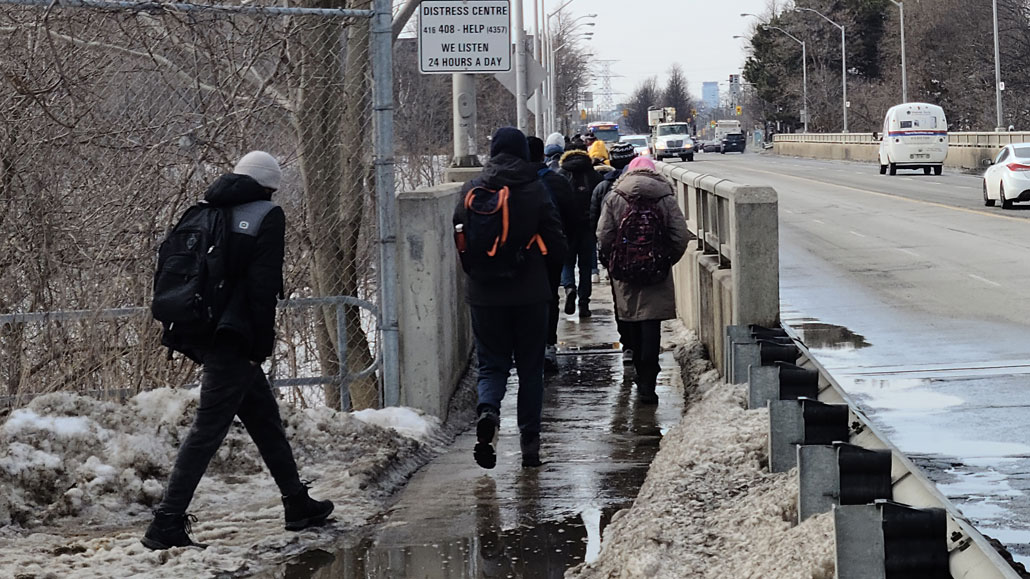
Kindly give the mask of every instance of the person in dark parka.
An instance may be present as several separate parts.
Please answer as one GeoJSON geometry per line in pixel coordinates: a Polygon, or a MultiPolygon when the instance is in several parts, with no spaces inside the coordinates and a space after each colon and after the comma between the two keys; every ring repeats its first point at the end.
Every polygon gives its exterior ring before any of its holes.
{"type": "Polygon", "coordinates": [[[310,499],[307,485],[302,482],[280,417],[278,404],[260,364],[273,353],[275,335],[274,326],[277,298],[282,294],[286,223],[284,211],[269,200],[282,181],[279,164],[268,152],[252,151],[239,160],[231,174],[222,175],[206,190],[205,201],[213,206],[227,208],[229,272],[226,280],[232,292],[213,336],[188,353],[203,364],[199,406],[193,425],[180,448],[163,498],[141,542],[148,548],[156,550],[189,546],[205,547],[190,540],[190,522],[196,518],[185,512],[209,463],[226,436],[235,416],[239,417],[258,448],[282,495],[287,530],[299,530],[323,523],[333,510],[333,502],[310,499]]]}
{"type": "Polygon", "coordinates": [[[524,134],[511,126],[497,129],[491,140],[490,157],[479,176],[464,184],[454,215],[454,225],[466,226],[465,196],[475,187],[497,190],[507,186],[510,192],[508,242],[513,247],[528,247],[513,277],[500,282],[479,280],[473,271],[468,273],[466,300],[470,307],[477,354],[478,380],[477,439],[473,455],[478,465],[492,469],[496,464],[495,446],[499,429],[500,409],[513,359],[518,376],[517,418],[523,467],[540,467],[540,444],[545,346],[548,320],[548,306],[552,295],[548,278],[548,268],[564,260],[567,247],[558,212],[529,158],[528,142],[524,134]],[[537,235],[543,243],[546,253],[531,242],[537,235]]]}
{"type": "MultiPolygon", "coordinates": [[[[548,166],[545,159],[545,143],[536,137],[529,137],[530,160],[548,191],[552,201],[558,210],[566,240],[575,238],[578,233],[576,226],[577,207],[570,182],[548,166]]],[[[548,329],[545,353],[545,368],[549,371],[557,371],[557,328],[559,320],[559,292],[563,262],[552,261],[548,271],[552,300],[549,307],[548,329]]]]}
{"type": "Polygon", "coordinates": [[[565,288],[566,300],[564,311],[570,315],[576,312],[577,295],[579,299],[579,317],[586,318],[591,316],[589,305],[596,244],[595,231],[591,226],[590,206],[593,190],[602,180],[601,174],[594,169],[593,162],[586,151],[574,149],[565,151],[561,158],[559,173],[568,179],[572,186],[577,209],[575,219],[577,235],[569,239],[569,252],[562,273],[561,285],[565,288]],[[576,280],[576,269],[579,273],[578,290],[576,280]]]}

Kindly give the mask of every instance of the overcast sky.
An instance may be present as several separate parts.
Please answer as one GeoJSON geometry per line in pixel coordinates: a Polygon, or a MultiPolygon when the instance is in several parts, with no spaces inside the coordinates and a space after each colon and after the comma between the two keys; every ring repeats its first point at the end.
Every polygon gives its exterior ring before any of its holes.
{"type": "MultiPolygon", "coordinates": [[[[768,14],[770,0],[573,0],[564,10],[573,18],[596,13],[595,26],[581,29],[595,31],[594,38],[585,44],[597,60],[612,60],[614,102],[626,101],[641,81],[653,75],[658,77],[659,86],[664,86],[670,66],[676,62],[682,66],[692,94],[699,100],[703,81],[727,82],[729,74],[739,74],[746,58],[746,40],[734,39],[734,35],[749,35],[758,18],[740,17],[740,13],[768,14]]],[[[534,0],[524,0],[528,34],[533,34],[534,0]]],[[[557,10],[566,0],[545,0],[545,13],[557,10]]]]}

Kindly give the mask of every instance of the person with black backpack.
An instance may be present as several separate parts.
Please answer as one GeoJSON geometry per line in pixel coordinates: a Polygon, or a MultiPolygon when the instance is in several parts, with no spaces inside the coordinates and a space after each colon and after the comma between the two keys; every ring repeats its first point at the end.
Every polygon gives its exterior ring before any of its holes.
{"type": "Polygon", "coordinates": [[[684,254],[689,239],[684,216],[675,198],[671,184],[652,168],[633,168],[638,159],[629,165],[626,172],[614,183],[612,190],[604,199],[597,229],[600,257],[607,266],[612,282],[617,318],[622,322],[626,344],[633,353],[638,399],[644,404],[658,404],[656,385],[659,367],[661,321],[676,317],[675,291],[670,269],[684,254]]]}
{"type": "Polygon", "coordinates": [[[591,318],[589,303],[592,291],[592,277],[596,247],[595,230],[591,227],[590,206],[593,190],[602,181],[602,176],[594,167],[593,161],[585,150],[572,149],[567,151],[561,156],[559,173],[569,181],[573,190],[576,207],[575,223],[576,237],[569,237],[569,252],[562,272],[561,285],[565,288],[566,298],[564,312],[570,316],[577,311],[577,296],[579,300],[579,318],[591,318]],[[577,291],[576,273],[577,268],[579,275],[577,291]]]}
{"type": "MultiPolygon", "coordinates": [[[[576,218],[577,208],[570,182],[550,168],[545,161],[545,143],[537,137],[531,135],[528,139],[531,165],[535,168],[550,197],[552,202],[558,210],[564,234],[567,240],[574,238],[578,235],[576,218]]],[[[545,352],[545,369],[551,372],[558,372],[557,353],[557,329],[560,315],[559,308],[559,291],[563,266],[561,262],[553,261],[549,264],[548,273],[552,299],[549,306],[548,331],[545,352]]]]}
{"type": "Polygon", "coordinates": [[[274,352],[276,300],[283,292],[283,265],[285,249],[285,213],[270,198],[281,182],[281,169],[273,156],[262,151],[252,151],[241,158],[231,173],[222,175],[207,189],[203,201],[188,209],[160,247],[151,312],[163,325],[162,343],[203,365],[199,405],[193,425],[180,448],[163,497],[141,542],[151,550],[190,546],[205,547],[190,540],[191,522],[197,519],[186,511],[201,479],[237,415],[258,448],[281,493],[287,530],[296,531],[323,523],[335,508],[332,502],[310,499],[307,484],[300,480],[297,467],[279,412],[278,402],[260,365],[274,352]]]}
{"type": "Polygon", "coordinates": [[[543,394],[545,345],[548,323],[548,307],[552,294],[548,280],[548,269],[563,262],[567,247],[558,213],[534,165],[529,162],[529,147],[525,135],[515,127],[505,127],[497,130],[491,138],[490,157],[479,176],[463,185],[453,219],[455,242],[463,269],[467,275],[466,300],[469,304],[476,347],[478,374],[477,385],[478,399],[474,458],[481,467],[489,469],[496,465],[496,445],[500,421],[500,406],[505,395],[513,357],[518,377],[517,419],[523,467],[540,467],[540,440],[543,394]]]}

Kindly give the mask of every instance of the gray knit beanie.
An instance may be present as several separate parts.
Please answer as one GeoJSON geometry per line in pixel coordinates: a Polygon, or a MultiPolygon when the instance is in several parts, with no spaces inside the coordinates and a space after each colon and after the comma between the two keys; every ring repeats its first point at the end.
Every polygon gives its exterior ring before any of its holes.
{"type": "Polygon", "coordinates": [[[261,151],[251,151],[242,157],[233,169],[233,173],[250,176],[261,186],[275,190],[279,188],[281,181],[281,169],[275,158],[267,152],[261,151]]]}

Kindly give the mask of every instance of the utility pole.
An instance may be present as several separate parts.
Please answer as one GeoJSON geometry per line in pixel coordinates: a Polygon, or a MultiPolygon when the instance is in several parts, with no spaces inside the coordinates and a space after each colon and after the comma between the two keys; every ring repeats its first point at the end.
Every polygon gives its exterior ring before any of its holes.
{"type": "Polygon", "coordinates": [[[451,167],[479,167],[480,163],[476,153],[475,139],[477,120],[476,89],[475,74],[455,73],[452,77],[452,109],[454,144],[454,154],[451,167]]]}
{"type": "Polygon", "coordinates": [[[527,86],[527,56],[525,38],[523,0],[512,0],[512,14],[513,34],[515,45],[516,87],[516,106],[517,128],[525,134],[529,135],[529,124],[528,120],[529,112],[527,104],[528,99],[527,86]]]}

